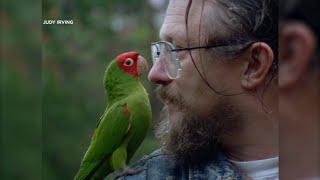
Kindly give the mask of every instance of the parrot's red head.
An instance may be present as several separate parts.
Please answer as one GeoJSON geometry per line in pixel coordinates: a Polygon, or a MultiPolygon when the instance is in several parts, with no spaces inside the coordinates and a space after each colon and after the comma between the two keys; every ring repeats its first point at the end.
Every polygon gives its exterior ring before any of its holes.
{"type": "Polygon", "coordinates": [[[148,70],[148,65],[146,61],[139,53],[132,51],[128,52],[126,52],[121,54],[117,56],[117,59],[120,69],[127,73],[131,74],[135,76],[138,76],[142,74],[148,70]]]}

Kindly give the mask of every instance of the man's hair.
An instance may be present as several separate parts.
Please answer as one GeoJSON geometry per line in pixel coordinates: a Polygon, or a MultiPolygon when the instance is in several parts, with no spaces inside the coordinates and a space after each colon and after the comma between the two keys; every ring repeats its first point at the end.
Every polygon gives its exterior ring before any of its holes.
{"type": "MultiPolygon", "coordinates": [[[[316,53],[312,62],[312,64],[317,64],[318,68],[320,65],[319,61],[320,53],[320,49],[319,45],[320,41],[320,28],[318,7],[320,7],[320,1],[316,0],[281,0],[280,3],[280,19],[282,22],[291,21],[300,21],[304,23],[309,26],[316,36],[318,45],[316,51],[316,53]]],[[[314,67],[316,66],[311,66],[314,67]]]]}
{"type": "MultiPolygon", "coordinates": [[[[231,59],[235,58],[240,55],[245,51],[249,44],[245,43],[241,45],[234,43],[236,41],[243,42],[265,42],[270,46],[274,54],[274,62],[270,70],[270,74],[277,75],[278,65],[278,0],[204,0],[202,5],[206,4],[210,5],[214,10],[210,10],[206,9],[207,12],[202,12],[207,20],[205,25],[207,37],[206,44],[211,44],[220,41],[226,42],[230,41],[230,46],[218,48],[219,53],[226,52],[222,54],[231,59]],[[218,9],[213,8],[216,6],[224,12],[216,16],[218,9]]],[[[189,0],[189,4],[193,1],[189,0]]],[[[187,17],[188,15],[188,9],[187,11],[187,17]]]]}
{"type": "MultiPolygon", "coordinates": [[[[201,44],[201,34],[205,33],[206,37],[205,41],[206,45],[220,42],[228,45],[212,49],[213,54],[221,57],[225,59],[234,59],[243,54],[248,47],[254,42],[265,42],[270,46],[274,54],[274,60],[269,72],[270,76],[270,80],[266,82],[264,92],[271,82],[277,82],[272,80],[278,75],[278,8],[279,10],[278,0],[202,0],[201,13],[198,35],[199,47],[201,44]],[[206,4],[211,5],[213,4],[212,9],[208,10],[206,4]],[[202,26],[205,26],[205,32],[202,32],[202,26]]],[[[220,95],[229,96],[238,95],[242,93],[229,94],[219,91],[209,84],[205,76],[200,73],[200,71],[196,65],[194,60],[190,51],[189,54],[194,65],[199,74],[211,90],[220,95]]],[[[185,17],[185,22],[188,47],[190,47],[190,43],[189,38],[190,36],[188,27],[189,15],[193,0],[189,0],[186,10],[185,17]]]]}

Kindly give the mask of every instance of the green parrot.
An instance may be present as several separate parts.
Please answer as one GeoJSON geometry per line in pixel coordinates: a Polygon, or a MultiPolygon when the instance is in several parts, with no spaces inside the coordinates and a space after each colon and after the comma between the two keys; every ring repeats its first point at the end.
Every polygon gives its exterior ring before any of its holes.
{"type": "Polygon", "coordinates": [[[130,51],[132,52],[121,53],[116,59],[111,62],[106,70],[104,77],[104,85],[108,101],[106,109],[99,121],[93,135],[88,149],[81,163],[80,168],[74,179],[77,180],[102,179],[109,174],[114,171],[120,170],[124,168],[144,139],[151,125],[152,114],[148,94],[139,80],[139,76],[148,70],[148,68],[146,60],[136,52],[130,51]]]}

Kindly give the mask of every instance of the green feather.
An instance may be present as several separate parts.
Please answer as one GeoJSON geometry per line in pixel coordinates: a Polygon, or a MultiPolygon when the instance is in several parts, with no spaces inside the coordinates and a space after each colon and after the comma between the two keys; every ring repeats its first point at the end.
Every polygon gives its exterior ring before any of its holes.
{"type": "Polygon", "coordinates": [[[102,179],[113,171],[119,170],[125,166],[130,160],[145,137],[151,125],[151,107],[147,93],[138,78],[126,73],[119,68],[117,61],[113,60],[108,67],[105,73],[104,80],[104,85],[108,101],[106,110],[100,119],[93,135],[88,149],[81,163],[80,168],[74,179],[76,180],[93,179],[102,179]]]}

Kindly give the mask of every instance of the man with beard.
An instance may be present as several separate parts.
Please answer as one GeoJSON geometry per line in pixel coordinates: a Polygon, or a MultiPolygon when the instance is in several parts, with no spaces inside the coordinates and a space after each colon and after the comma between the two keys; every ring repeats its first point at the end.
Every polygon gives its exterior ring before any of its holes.
{"type": "Polygon", "coordinates": [[[279,114],[281,118],[279,123],[280,129],[280,158],[281,156],[280,167],[281,171],[280,175],[281,179],[300,180],[300,179],[313,180],[320,180],[320,63],[319,59],[320,51],[319,47],[320,37],[320,27],[319,20],[320,16],[318,11],[315,7],[320,7],[320,2],[316,0],[282,0],[280,4],[280,41],[280,46],[279,93],[279,114]]]}
{"type": "Polygon", "coordinates": [[[149,73],[149,80],[159,85],[156,91],[163,103],[164,107],[160,122],[156,125],[156,134],[162,142],[162,148],[129,167],[137,171],[124,172],[120,178],[129,179],[278,179],[278,124],[277,113],[278,109],[277,88],[277,77],[278,9],[277,2],[269,0],[170,0],[160,34],[161,41],[152,43],[151,47],[152,51],[153,65],[149,73]]]}

